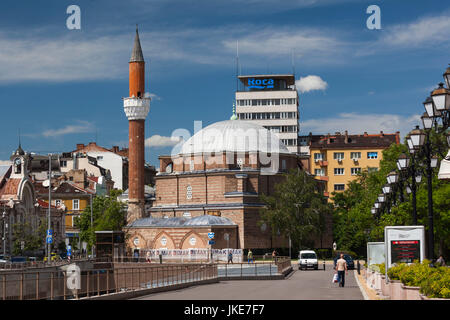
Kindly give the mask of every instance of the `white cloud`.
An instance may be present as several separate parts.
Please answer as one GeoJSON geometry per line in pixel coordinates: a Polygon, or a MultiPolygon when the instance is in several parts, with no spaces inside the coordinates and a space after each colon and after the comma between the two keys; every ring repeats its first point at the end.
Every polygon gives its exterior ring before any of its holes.
{"type": "Polygon", "coordinates": [[[153,93],[149,93],[150,98],[153,100],[161,100],[161,97],[153,93]]]}
{"type": "Polygon", "coordinates": [[[300,77],[300,79],[296,81],[296,86],[299,91],[303,93],[315,90],[323,90],[327,89],[328,85],[321,77],[314,75],[309,75],[305,77],[300,77]]]}
{"type": "Polygon", "coordinates": [[[150,148],[155,147],[163,147],[174,146],[180,142],[182,138],[171,136],[173,137],[169,137],[157,135],[154,135],[149,138],[145,139],[145,146],[150,148]]]}
{"type": "Polygon", "coordinates": [[[430,45],[432,47],[437,45],[448,48],[450,40],[450,34],[448,31],[450,28],[450,13],[446,12],[440,16],[436,16],[422,17],[410,23],[400,24],[391,26],[383,27],[383,32],[380,32],[380,38],[373,42],[369,42],[365,44],[361,44],[360,49],[355,52],[356,56],[372,55],[381,52],[403,49],[414,49],[418,48],[423,49],[430,45]]]}
{"type": "Polygon", "coordinates": [[[417,125],[420,124],[420,115],[403,116],[394,114],[368,114],[346,113],[340,113],[337,117],[329,118],[312,119],[302,122],[300,128],[303,135],[307,135],[310,131],[314,134],[323,134],[348,131],[351,134],[361,134],[364,132],[373,133],[377,133],[381,131],[385,133],[394,133],[399,130],[402,137],[403,137],[417,125]]]}
{"type": "Polygon", "coordinates": [[[62,128],[58,129],[50,129],[43,132],[42,135],[46,137],[55,137],[68,134],[79,133],[93,132],[94,131],[94,127],[92,123],[85,121],[83,121],[79,120],[78,124],[72,125],[68,125],[62,128]]]}

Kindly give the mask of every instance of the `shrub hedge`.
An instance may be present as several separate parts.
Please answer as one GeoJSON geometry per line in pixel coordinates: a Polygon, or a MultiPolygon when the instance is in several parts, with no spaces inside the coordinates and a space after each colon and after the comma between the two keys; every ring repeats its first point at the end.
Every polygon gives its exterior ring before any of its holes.
{"type": "Polygon", "coordinates": [[[423,260],[422,264],[417,261],[409,265],[401,263],[388,269],[388,275],[391,280],[400,280],[404,285],[420,287],[420,292],[425,295],[431,298],[450,298],[450,268],[446,267],[430,267],[430,260],[423,260]]]}

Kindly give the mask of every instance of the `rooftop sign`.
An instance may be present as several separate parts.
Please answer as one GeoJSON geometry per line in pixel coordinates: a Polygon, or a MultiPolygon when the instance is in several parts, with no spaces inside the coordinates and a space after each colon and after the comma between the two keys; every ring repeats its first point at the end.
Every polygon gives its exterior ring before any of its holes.
{"type": "Polygon", "coordinates": [[[261,79],[249,78],[248,81],[248,88],[261,89],[265,89],[274,88],[274,79],[261,79]]]}

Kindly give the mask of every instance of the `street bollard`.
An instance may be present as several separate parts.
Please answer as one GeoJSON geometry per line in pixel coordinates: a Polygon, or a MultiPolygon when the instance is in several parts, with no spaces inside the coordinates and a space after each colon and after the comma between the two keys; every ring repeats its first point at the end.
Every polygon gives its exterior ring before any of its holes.
{"type": "Polygon", "coordinates": [[[357,270],[359,276],[360,274],[360,263],[358,259],[357,261],[357,270]]]}
{"type": "Polygon", "coordinates": [[[325,272],[325,259],[323,262],[323,269],[325,272]]]}

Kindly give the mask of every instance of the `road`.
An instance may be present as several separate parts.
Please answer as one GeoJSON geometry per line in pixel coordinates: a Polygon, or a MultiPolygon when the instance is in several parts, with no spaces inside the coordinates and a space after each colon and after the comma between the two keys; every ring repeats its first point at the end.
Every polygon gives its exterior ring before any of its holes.
{"type": "Polygon", "coordinates": [[[222,281],[220,283],[205,285],[201,285],[179,290],[153,294],[137,298],[135,300],[362,300],[364,299],[355,279],[353,270],[349,271],[346,277],[346,285],[343,289],[332,283],[333,272],[330,265],[327,265],[327,270],[311,270],[303,271],[295,270],[287,279],[281,280],[244,280],[222,281]]]}

